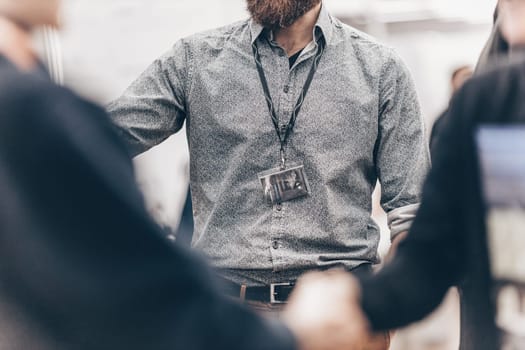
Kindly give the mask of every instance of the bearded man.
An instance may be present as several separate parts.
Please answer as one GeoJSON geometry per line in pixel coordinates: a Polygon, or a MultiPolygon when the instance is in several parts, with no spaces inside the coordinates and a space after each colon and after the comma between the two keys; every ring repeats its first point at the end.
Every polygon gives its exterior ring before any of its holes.
{"type": "Polygon", "coordinates": [[[340,267],[356,273],[370,273],[372,265],[378,263],[379,226],[370,218],[372,205],[371,195],[378,179],[382,184],[382,206],[386,210],[394,244],[402,238],[417,211],[421,185],[430,164],[417,96],[409,72],[396,54],[373,39],[333,18],[320,0],[246,0],[251,19],[179,40],[169,52],[154,62],[127,90],[122,97],[110,104],[109,111],[134,156],[158,144],[181,129],[186,120],[190,154],[191,185],[195,220],[193,247],[204,252],[229,286],[227,293],[265,310],[277,311],[286,300],[297,278],[307,271],[340,267]],[[286,180],[293,174],[296,180],[293,186],[286,186],[286,180]]]}

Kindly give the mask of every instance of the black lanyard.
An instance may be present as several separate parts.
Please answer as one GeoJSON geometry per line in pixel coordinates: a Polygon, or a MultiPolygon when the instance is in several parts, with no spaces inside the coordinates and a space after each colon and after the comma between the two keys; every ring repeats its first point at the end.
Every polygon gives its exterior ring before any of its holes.
{"type": "Polygon", "coordinates": [[[257,68],[265,97],[267,102],[271,117],[273,123],[281,146],[280,150],[281,162],[281,167],[284,171],[286,165],[285,148],[295,125],[297,117],[301,109],[318,67],[320,61],[325,49],[325,41],[322,37],[317,41],[318,49],[308,76],[289,121],[287,125],[282,128],[279,127],[279,119],[275,110],[273,101],[270,92],[267,80],[265,75],[256,41],[253,42],[252,47],[257,68]]]}

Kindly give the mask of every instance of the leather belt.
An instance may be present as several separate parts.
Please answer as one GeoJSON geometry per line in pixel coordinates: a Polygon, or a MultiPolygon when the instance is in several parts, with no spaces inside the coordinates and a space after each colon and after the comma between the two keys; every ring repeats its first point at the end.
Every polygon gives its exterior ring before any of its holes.
{"type": "Polygon", "coordinates": [[[226,294],[231,297],[238,298],[242,301],[255,301],[274,304],[285,304],[295,285],[295,282],[272,283],[268,286],[260,286],[254,287],[240,286],[237,284],[226,280],[224,284],[226,294]]]}
{"type": "MultiPolygon", "coordinates": [[[[223,280],[223,285],[225,294],[231,297],[240,299],[242,301],[252,301],[275,304],[282,304],[286,303],[295,285],[295,281],[279,283],[275,283],[265,286],[250,287],[243,285],[239,285],[231,281],[223,280]]],[[[349,272],[357,276],[365,276],[372,273],[372,268],[371,264],[365,263],[350,271],[349,272]]]]}

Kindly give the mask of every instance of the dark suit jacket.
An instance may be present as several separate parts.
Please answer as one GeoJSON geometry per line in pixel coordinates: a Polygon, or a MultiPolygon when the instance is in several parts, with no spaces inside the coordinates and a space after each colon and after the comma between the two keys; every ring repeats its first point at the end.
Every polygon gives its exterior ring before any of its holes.
{"type": "Polygon", "coordinates": [[[1,348],[21,349],[293,349],[294,341],[288,330],[280,324],[270,324],[236,304],[222,299],[213,282],[213,275],[202,261],[179,247],[167,244],[160,229],[152,221],[146,212],[141,195],[136,186],[131,162],[124,147],[115,135],[108,118],[102,109],[53,84],[43,75],[21,73],[4,58],[0,57],[0,312],[0,343],[1,348]]]}
{"type": "Polygon", "coordinates": [[[494,317],[495,309],[491,291],[492,279],[490,274],[485,221],[485,206],[482,196],[480,172],[475,140],[475,133],[478,127],[485,124],[504,125],[525,123],[525,61],[521,60],[513,64],[501,67],[471,79],[453,99],[449,112],[444,119],[433,162],[433,166],[424,188],[422,204],[408,237],[400,246],[393,262],[372,279],[363,281],[363,306],[375,329],[387,329],[400,327],[423,317],[437,306],[450,286],[459,285],[462,298],[461,339],[461,350],[494,350],[499,348],[500,335],[496,329],[494,317]]]}

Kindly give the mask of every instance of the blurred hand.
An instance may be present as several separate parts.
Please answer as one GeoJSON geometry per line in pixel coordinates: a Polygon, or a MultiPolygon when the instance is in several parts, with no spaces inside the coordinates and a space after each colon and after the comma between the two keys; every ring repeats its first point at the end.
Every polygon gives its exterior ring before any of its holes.
{"type": "Polygon", "coordinates": [[[283,320],[288,326],[298,339],[300,350],[362,349],[369,338],[368,322],[359,305],[360,295],[360,287],[356,280],[347,272],[340,270],[336,270],[323,273],[317,272],[307,274],[300,279],[291,296],[288,304],[283,313],[283,320]]]}

